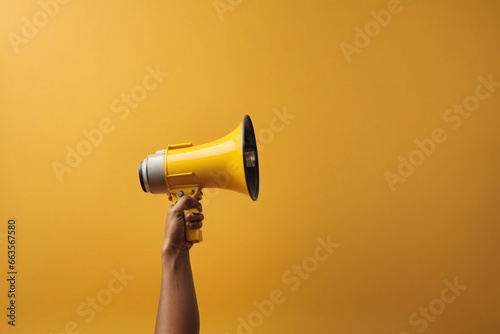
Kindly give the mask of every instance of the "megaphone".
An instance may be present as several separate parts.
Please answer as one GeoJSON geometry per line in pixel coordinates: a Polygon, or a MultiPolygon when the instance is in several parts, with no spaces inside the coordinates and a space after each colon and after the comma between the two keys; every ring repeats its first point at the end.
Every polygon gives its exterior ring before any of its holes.
{"type": "MultiPolygon", "coordinates": [[[[144,192],[155,194],[167,194],[170,201],[175,201],[184,196],[194,196],[204,188],[217,188],[226,189],[249,195],[252,200],[257,200],[259,192],[259,164],[256,138],[252,122],[249,116],[245,115],[241,124],[227,135],[219,139],[205,144],[194,146],[190,143],[173,144],[146,157],[139,165],[139,177],[141,186],[144,192]]],[[[193,242],[203,241],[201,229],[186,229],[186,239],[193,242]]],[[[184,211],[186,212],[197,212],[195,208],[184,211]]]]}

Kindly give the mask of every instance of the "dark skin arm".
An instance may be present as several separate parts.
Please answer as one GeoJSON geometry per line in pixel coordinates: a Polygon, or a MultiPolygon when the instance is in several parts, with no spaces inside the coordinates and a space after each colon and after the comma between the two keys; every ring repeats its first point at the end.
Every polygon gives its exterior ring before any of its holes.
{"type": "Polygon", "coordinates": [[[169,206],[167,213],[164,243],[162,247],[162,278],[160,298],[156,323],[155,334],[198,334],[200,327],[199,314],[189,253],[193,244],[185,239],[185,228],[201,228],[204,214],[198,213],[189,213],[184,218],[184,210],[195,206],[201,213],[202,209],[200,202],[201,193],[194,198],[187,196],[180,198],[175,205],[169,206]]]}

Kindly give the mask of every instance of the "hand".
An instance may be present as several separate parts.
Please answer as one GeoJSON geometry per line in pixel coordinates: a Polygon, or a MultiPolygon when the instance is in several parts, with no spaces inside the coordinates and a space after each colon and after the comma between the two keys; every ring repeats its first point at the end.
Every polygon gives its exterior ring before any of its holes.
{"type": "Polygon", "coordinates": [[[202,227],[204,216],[202,213],[189,213],[184,217],[184,210],[191,208],[195,208],[202,212],[202,206],[199,202],[202,198],[202,193],[198,192],[195,197],[187,196],[182,197],[174,204],[169,206],[167,212],[164,243],[162,250],[162,254],[165,255],[170,252],[187,251],[193,246],[192,242],[186,240],[186,228],[197,229],[202,227]]]}

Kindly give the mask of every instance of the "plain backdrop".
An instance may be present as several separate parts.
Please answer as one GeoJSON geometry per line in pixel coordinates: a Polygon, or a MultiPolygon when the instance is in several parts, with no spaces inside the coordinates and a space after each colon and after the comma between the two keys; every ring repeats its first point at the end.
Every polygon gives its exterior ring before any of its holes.
{"type": "Polygon", "coordinates": [[[252,117],[259,146],[261,189],[257,202],[240,193],[207,189],[205,193],[204,242],[192,248],[191,255],[201,316],[202,333],[340,333],[344,334],[491,333],[499,331],[499,286],[500,106],[500,5],[495,1],[323,1],[208,0],[204,1],[104,1],[8,0],[0,4],[0,277],[7,277],[7,219],[17,220],[17,262],[16,327],[8,326],[8,281],[0,279],[1,332],[30,334],[117,333],[153,333],[160,285],[160,250],[168,201],[167,196],[142,193],[138,178],[138,163],[148,155],[171,144],[189,141],[197,145],[222,137],[239,125],[246,113],[252,117]]]}

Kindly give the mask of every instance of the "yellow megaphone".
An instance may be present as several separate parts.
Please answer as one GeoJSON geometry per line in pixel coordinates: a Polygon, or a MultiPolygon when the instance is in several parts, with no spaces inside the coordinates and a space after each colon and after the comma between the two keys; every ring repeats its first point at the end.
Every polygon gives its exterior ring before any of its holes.
{"type": "MultiPolygon", "coordinates": [[[[254,129],[250,117],[245,115],[242,123],[229,134],[217,140],[205,144],[194,146],[190,143],[175,144],[148,156],[139,164],[139,179],[143,191],[155,194],[167,194],[171,201],[176,201],[184,195],[193,196],[203,188],[218,188],[227,189],[250,195],[251,199],[256,201],[259,191],[259,170],[257,146],[254,129]]],[[[200,229],[186,229],[186,239],[193,242],[202,242],[202,234],[200,229]]],[[[195,208],[184,211],[186,212],[198,212],[195,208]]]]}

